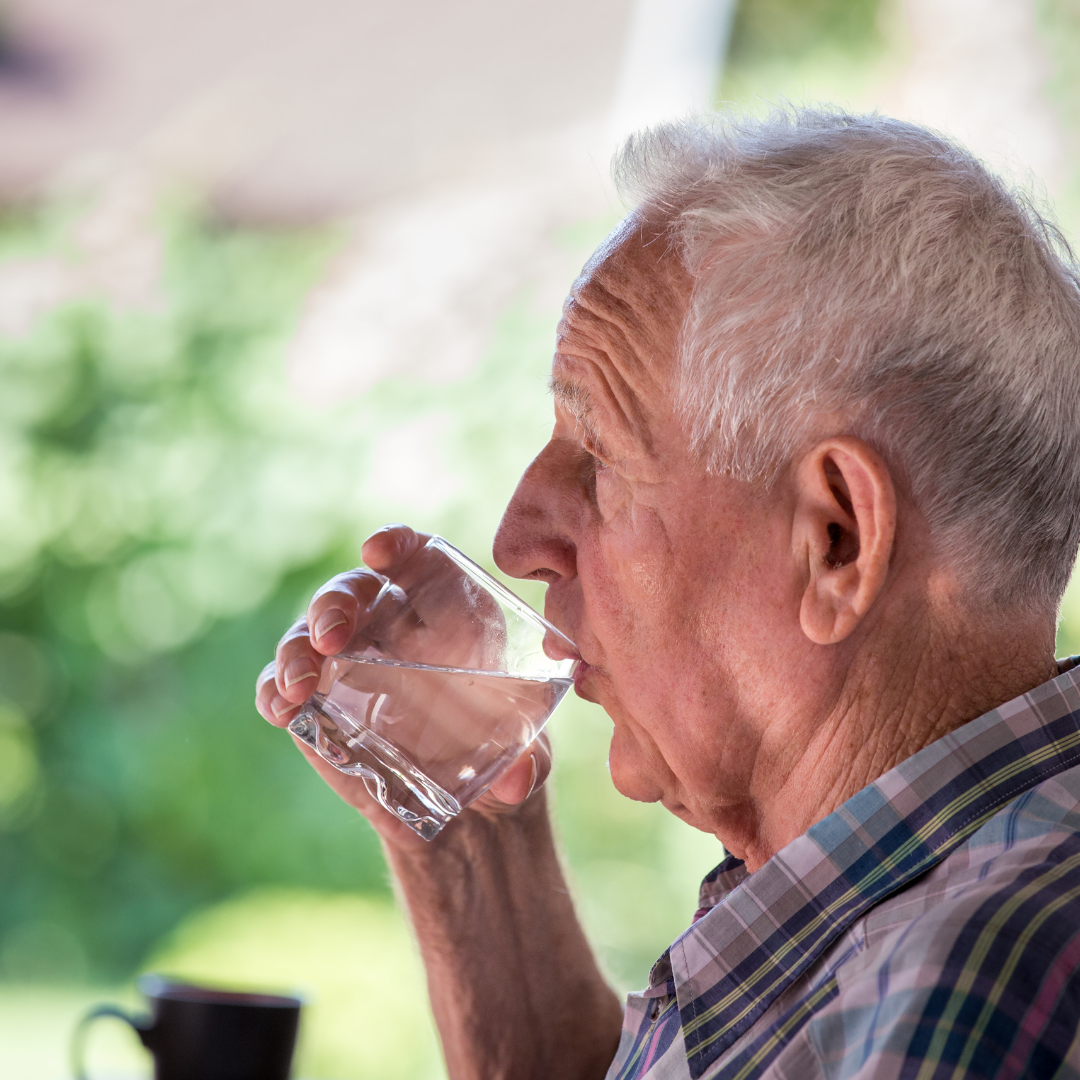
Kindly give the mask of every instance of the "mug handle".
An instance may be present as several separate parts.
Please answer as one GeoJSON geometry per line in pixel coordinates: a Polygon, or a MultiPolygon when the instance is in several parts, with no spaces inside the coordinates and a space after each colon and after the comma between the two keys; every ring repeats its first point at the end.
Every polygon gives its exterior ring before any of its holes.
{"type": "Polygon", "coordinates": [[[147,1043],[147,1036],[152,1028],[149,1017],[134,1017],[115,1005],[104,1004],[93,1007],[84,1014],[74,1029],[70,1045],[70,1052],[72,1072],[76,1080],[88,1080],[84,1062],[85,1043],[90,1024],[96,1020],[106,1017],[117,1018],[130,1025],[139,1037],[145,1047],[147,1043]]]}

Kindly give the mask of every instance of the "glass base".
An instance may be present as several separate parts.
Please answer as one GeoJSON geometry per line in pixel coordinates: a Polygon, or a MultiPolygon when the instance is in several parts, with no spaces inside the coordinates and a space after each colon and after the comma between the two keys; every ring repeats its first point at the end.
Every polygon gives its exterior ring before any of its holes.
{"type": "Polygon", "coordinates": [[[362,778],[369,793],[387,810],[426,840],[432,840],[462,808],[452,796],[419,771],[395,749],[372,732],[358,726],[349,717],[333,715],[337,712],[328,702],[326,711],[310,700],[289,725],[289,731],[315,750],[321,757],[341,772],[362,778]]]}

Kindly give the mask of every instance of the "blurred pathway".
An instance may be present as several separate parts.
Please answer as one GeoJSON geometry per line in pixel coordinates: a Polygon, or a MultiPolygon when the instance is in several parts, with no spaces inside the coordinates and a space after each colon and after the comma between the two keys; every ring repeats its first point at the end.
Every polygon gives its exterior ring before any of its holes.
{"type": "Polygon", "coordinates": [[[548,0],[541,6],[481,0],[405,0],[394,5],[363,0],[12,0],[4,5],[11,38],[0,62],[0,193],[16,194],[124,166],[133,156],[166,175],[191,178],[210,189],[219,207],[239,217],[275,221],[326,216],[469,164],[505,140],[605,116],[629,18],[629,0],[548,0]]]}

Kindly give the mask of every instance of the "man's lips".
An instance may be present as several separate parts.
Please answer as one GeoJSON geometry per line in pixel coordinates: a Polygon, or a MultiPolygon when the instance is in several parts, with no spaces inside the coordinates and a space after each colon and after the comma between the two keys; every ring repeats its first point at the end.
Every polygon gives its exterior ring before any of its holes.
{"type": "Polygon", "coordinates": [[[574,681],[575,691],[578,696],[586,700],[595,701],[595,697],[590,695],[586,690],[587,681],[594,669],[585,660],[580,660],[574,672],[574,681]]]}
{"type": "Polygon", "coordinates": [[[556,659],[572,659],[576,661],[573,672],[575,690],[578,696],[590,701],[596,701],[596,697],[583,691],[585,684],[595,670],[581,655],[579,647],[573,643],[573,637],[558,625],[561,621],[555,613],[549,610],[545,603],[545,618],[559,631],[559,635],[548,634],[545,639],[544,650],[549,657],[556,659]]]}

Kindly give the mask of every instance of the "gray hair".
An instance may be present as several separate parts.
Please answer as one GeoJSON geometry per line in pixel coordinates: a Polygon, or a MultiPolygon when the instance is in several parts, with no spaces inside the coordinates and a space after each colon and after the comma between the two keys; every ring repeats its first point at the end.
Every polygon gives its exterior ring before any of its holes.
{"type": "Polygon", "coordinates": [[[1080,536],[1080,277],[1062,233],[1023,195],[1012,191],[961,147],[917,126],[874,115],[854,116],[831,110],[787,108],[760,120],[743,117],[669,124],[629,138],[613,165],[622,196],[663,225],[694,279],[693,292],[681,337],[678,400],[697,450],[713,469],[753,483],[771,485],[787,464],[820,437],[843,432],[860,436],[880,452],[980,604],[1032,611],[1052,610],[1069,580],[1080,536]]]}

